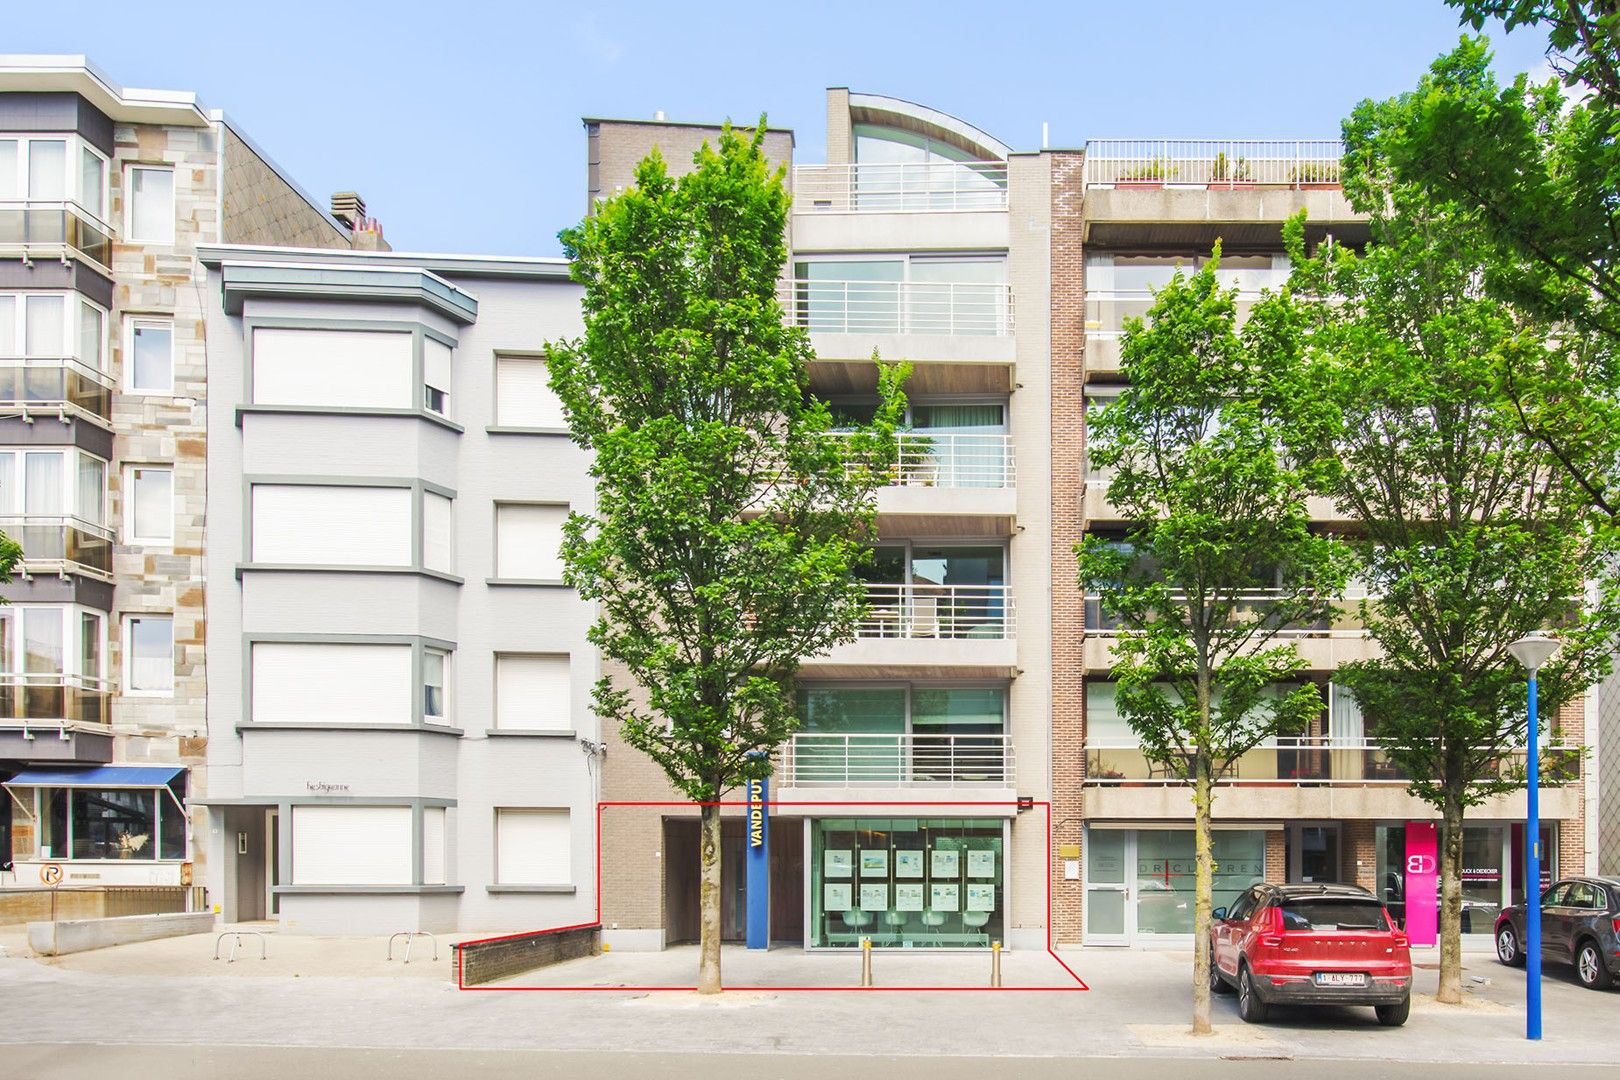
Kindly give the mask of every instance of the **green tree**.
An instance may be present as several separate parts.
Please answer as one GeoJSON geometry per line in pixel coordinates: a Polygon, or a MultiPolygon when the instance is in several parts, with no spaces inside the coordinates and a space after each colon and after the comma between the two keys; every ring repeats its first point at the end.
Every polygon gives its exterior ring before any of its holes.
{"type": "Polygon", "coordinates": [[[763,119],[751,139],[725,127],[715,148],[703,145],[689,174],[673,179],[656,152],[637,166],[635,186],[597,205],[592,216],[561,234],[575,280],[583,285],[584,337],[547,348],[551,384],[563,403],[574,442],[594,453],[595,509],[569,516],[563,548],[565,580],[599,608],[590,639],[629,675],[636,690],[605,677],[594,690],[597,714],[619,723],[626,741],[658,762],[676,788],[701,806],[701,992],[720,991],[720,797],[744,780],[769,774],[766,757],[797,725],[789,685],[801,660],[852,638],[865,598],[851,570],[870,553],[876,484],[894,456],[894,429],[904,410],[903,368],[879,366],[880,405],[875,423],[848,437],[832,438],[833,420],[825,404],[808,395],[807,364],[813,358],[803,329],[787,325],[776,297],[790,198],[781,168],[770,170],[763,153],[763,119]]]}
{"type": "Polygon", "coordinates": [[[1414,188],[1455,226],[1478,232],[1481,280],[1489,293],[1557,331],[1559,349],[1504,352],[1495,371],[1498,390],[1513,407],[1522,429],[1542,444],[1611,524],[1620,524],[1620,145],[1620,80],[1615,73],[1617,16],[1611,3],[1579,0],[1449,0],[1477,30],[1490,18],[1501,18],[1508,28],[1540,24],[1550,33],[1549,55],[1560,77],[1537,81],[1523,74],[1503,86],[1492,73],[1485,39],[1465,38],[1456,49],[1436,61],[1414,91],[1383,102],[1364,102],[1346,124],[1347,193],[1362,207],[1382,213],[1384,191],[1397,184],[1414,188]]]}
{"type": "Polygon", "coordinates": [[[1279,452],[1289,427],[1323,422],[1309,388],[1298,381],[1299,350],[1285,300],[1262,305],[1239,332],[1234,290],[1221,291],[1216,276],[1217,257],[1189,279],[1178,275],[1157,296],[1147,319],[1127,322],[1120,370],[1130,382],[1116,402],[1088,415],[1089,462],[1112,473],[1107,496],[1132,524],[1122,544],[1094,534],[1077,546],[1081,583],[1119,627],[1112,662],[1119,711],[1139,738],[1144,755],[1191,788],[1196,846],[1193,1032],[1207,1035],[1212,978],[1209,936],[1212,904],[1211,820],[1216,786],[1241,756],[1274,736],[1298,733],[1323,709],[1316,686],[1298,680],[1305,663],[1281,632],[1325,616],[1345,581],[1347,560],[1333,540],[1312,533],[1306,501],[1310,478],[1279,452]]]}
{"type": "MultiPolygon", "coordinates": [[[[1497,373],[1509,355],[1539,364],[1549,347],[1545,328],[1480,289],[1481,270],[1495,256],[1476,228],[1429,202],[1423,191],[1398,185],[1381,189],[1382,204],[1373,222],[1373,242],[1362,255],[1333,245],[1306,256],[1301,217],[1285,230],[1295,269],[1290,284],[1312,383],[1338,413],[1337,422],[1314,430],[1316,442],[1293,447],[1299,458],[1323,463],[1324,490],[1353,524],[1349,539],[1370,597],[1361,603],[1362,619],[1382,655],[1342,666],[1336,676],[1359,701],[1371,737],[1409,777],[1413,794],[1435,807],[1442,819],[1439,1000],[1460,1002],[1461,881],[1465,811],[1525,783],[1523,770],[1510,765],[1525,744],[1525,675],[1507,647],[1527,632],[1555,626],[1564,648],[1540,676],[1540,701],[1549,716],[1603,673],[1620,619],[1613,581],[1588,582],[1603,553],[1574,483],[1545,446],[1523,432],[1512,405],[1498,394],[1497,373]]],[[[1549,780],[1569,762],[1552,755],[1549,780]]],[[[1365,174],[1347,179],[1347,189],[1369,181],[1365,174]]]]}

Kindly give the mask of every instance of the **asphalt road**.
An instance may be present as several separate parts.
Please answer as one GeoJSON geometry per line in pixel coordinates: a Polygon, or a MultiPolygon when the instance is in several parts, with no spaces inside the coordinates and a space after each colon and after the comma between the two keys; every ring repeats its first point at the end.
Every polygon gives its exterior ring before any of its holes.
{"type": "MultiPolygon", "coordinates": [[[[416,1050],[263,1046],[84,1045],[14,1044],[5,1047],[7,1077],[17,1080],[107,1080],[169,1080],[184,1076],[250,1080],[285,1080],[289,1077],[339,1076],[349,1080],[427,1080],[525,1077],[540,1080],[638,1077],[650,1080],[713,1080],[718,1075],[764,1080],[879,1077],[885,1080],[984,1080],[1002,1077],[1038,1080],[1104,1075],[1111,1080],[1267,1080],[1316,1074],[1367,1080],[1412,1080],[1412,1064],[1340,1059],[1236,1056],[1204,1059],[1144,1057],[1110,1058],[812,1056],[787,1054],[642,1054],[566,1051],[416,1050]]],[[[1527,1075],[1525,1063],[1427,1064],[1420,1069],[1424,1080],[1519,1080],[1527,1075]]],[[[1557,1065],[1556,1075],[1571,1080],[1620,1077],[1620,1065],[1557,1065]]]]}

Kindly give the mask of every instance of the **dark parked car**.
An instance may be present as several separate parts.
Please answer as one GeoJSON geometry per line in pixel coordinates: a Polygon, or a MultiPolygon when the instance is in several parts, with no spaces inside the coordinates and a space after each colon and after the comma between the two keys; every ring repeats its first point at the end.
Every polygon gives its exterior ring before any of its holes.
{"type": "MultiPolygon", "coordinates": [[[[1541,897],[1542,959],[1572,964],[1581,983],[1591,989],[1609,989],[1620,976],[1620,880],[1595,877],[1579,877],[1556,881],[1541,897]]],[[[1498,958],[1504,965],[1519,966],[1525,964],[1526,914],[1524,905],[1514,905],[1504,910],[1496,921],[1495,935],[1498,958]]]]}
{"type": "Polygon", "coordinates": [[[1240,1014],[1247,1023],[1263,1022],[1273,1004],[1372,1005],[1381,1025],[1403,1025],[1409,1015],[1412,974],[1408,937],[1395,927],[1382,903],[1368,891],[1355,886],[1314,884],[1258,884],[1245,891],[1229,908],[1218,908],[1213,912],[1211,990],[1223,994],[1236,987],[1240,1014]]]}

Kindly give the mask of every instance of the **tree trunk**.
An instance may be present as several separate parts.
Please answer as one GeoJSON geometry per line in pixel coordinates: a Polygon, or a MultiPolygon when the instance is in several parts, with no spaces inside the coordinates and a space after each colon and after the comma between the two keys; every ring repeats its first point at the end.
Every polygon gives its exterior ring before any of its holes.
{"type": "Polygon", "coordinates": [[[1444,798],[1440,861],[1441,899],[1439,917],[1439,984],[1437,1001],[1449,1004],[1461,1004],[1461,876],[1463,857],[1463,809],[1460,796],[1448,789],[1444,798]]]}
{"type": "Polygon", "coordinates": [[[1213,866],[1211,828],[1212,793],[1211,766],[1207,753],[1199,752],[1196,759],[1194,785],[1195,825],[1195,903],[1194,926],[1193,1017],[1192,1033],[1196,1035],[1213,1034],[1210,1018],[1210,1000],[1212,881],[1213,866]]]}
{"type": "Polygon", "coordinates": [[[699,994],[717,994],[721,992],[721,913],[722,827],[720,807],[716,805],[702,805],[701,810],[700,855],[700,968],[697,987],[699,994]]]}

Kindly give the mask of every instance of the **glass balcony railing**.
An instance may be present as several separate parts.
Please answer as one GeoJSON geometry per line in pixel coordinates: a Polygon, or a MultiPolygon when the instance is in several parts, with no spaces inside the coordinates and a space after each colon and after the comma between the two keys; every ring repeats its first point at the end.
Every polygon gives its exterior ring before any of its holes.
{"type": "Polygon", "coordinates": [[[108,703],[110,695],[108,687],[102,680],[62,673],[20,674],[0,673],[0,723],[7,726],[30,725],[57,727],[68,725],[89,725],[106,726],[109,722],[108,703]]]}
{"type": "Polygon", "coordinates": [[[83,256],[105,268],[110,267],[113,232],[111,226],[72,201],[0,200],[0,252],[17,254],[26,258],[83,256]]]}
{"type": "MultiPolygon", "coordinates": [[[[1278,738],[1275,745],[1259,747],[1240,757],[1218,783],[1251,786],[1404,783],[1410,779],[1382,747],[1371,741],[1344,741],[1308,737],[1304,738],[1278,738]]],[[[1148,760],[1138,744],[1099,745],[1088,742],[1086,753],[1086,783],[1138,785],[1182,783],[1181,772],[1174,764],[1148,760]]],[[[1581,774],[1581,753],[1578,747],[1552,746],[1542,750],[1543,782],[1557,785],[1577,781],[1581,774]]],[[[1522,750],[1506,755],[1496,763],[1502,776],[1523,776],[1526,756],[1522,750]]]]}
{"type": "Polygon", "coordinates": [[[29,573],[81,573],[111,581],[113,536],[112,531],[72,516],[38,515],[0,515],[0,531],[21,545],[23,550],[22,567],[29,573]]]}
{"type": "Polygon", "coordinates": [[[1013,782],[1013,748],[1006,735],[830,734],[800,732],[792,736],[776,753],[775,772],[779,783],[790,786],[885,787],[948,784],[992,784],[1010,786],[1013,782]]]}
{"type": "Polygon", "coordinates": [[[49,409],[58,408],[78,410],[104,420],[110,420],[113,382],[110,376],[72,357],[9,357],[0,355],[0,407],[49,409]]]}
{"type": "Polygon", "coordinates": [[[1010,589],[1003,585],[937,585],[924,582],[908,583],[867,583],[867,613],[857,628],[858,637],[867,638],[948,639],[1011,639],[1014,635],[1013,602],[1010,589]]]}

